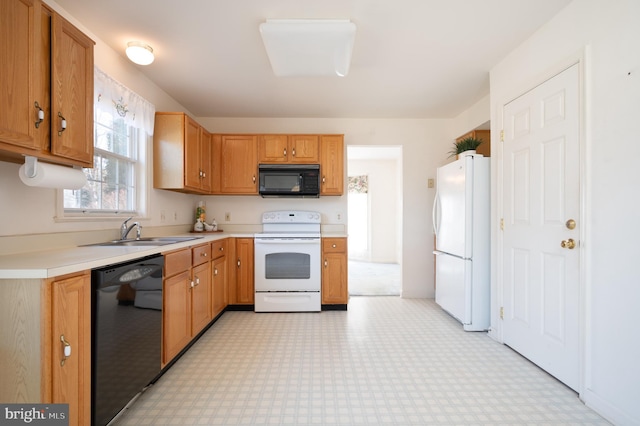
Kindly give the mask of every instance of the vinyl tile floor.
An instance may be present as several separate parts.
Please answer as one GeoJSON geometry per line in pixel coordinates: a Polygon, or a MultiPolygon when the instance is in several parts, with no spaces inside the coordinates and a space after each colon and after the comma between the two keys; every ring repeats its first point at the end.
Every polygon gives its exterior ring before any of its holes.
{"type": "Polygon", "coordinates": [[[320,313],[279,313],[227,312],[152,386],[139,397],[114,423],[118,425],[512,425],[603,425],[608,423],[578,400],[577,394],[507,347],[478,332],[464,332],[460,324],[437,306],[433,300],[381,297],[351,297],[347,311],[324,311],[320,313]]]}

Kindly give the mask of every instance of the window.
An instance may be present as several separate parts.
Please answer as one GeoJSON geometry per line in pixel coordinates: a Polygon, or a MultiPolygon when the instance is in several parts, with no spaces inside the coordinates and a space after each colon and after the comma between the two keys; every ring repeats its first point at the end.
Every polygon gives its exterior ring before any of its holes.
{"type": "Polygon", "coordinates": [[[63,190],[63,216],[111,216],[126,215],[144,216],[146,208],[147,146],[153,131],[154,106],[96,68],[95,73],[94,124],[94,169],[84,169],[88,181],[86,186],[78,190],[63,190]]]}

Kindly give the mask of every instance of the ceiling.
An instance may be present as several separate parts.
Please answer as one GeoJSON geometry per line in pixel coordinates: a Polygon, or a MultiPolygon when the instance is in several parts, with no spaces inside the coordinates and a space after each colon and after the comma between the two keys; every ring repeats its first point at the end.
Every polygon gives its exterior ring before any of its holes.
{"type": "Polygon", "coordinates": [[[114,50],[125,56],[124,50],[128,41],[139,40],[153,46],[156,61],[147,67],[135,65],[150,79],[197,117],[311,117],[334,118],[453,118],[489,93],[489,70],[572,0],[185,0],[55,0],[58,4],[114,50]],[[259,25],[267,19],[350,19],[357,28],[350,71],[346,77],[277,77],[273,74],[259,31],[259,25]]]}

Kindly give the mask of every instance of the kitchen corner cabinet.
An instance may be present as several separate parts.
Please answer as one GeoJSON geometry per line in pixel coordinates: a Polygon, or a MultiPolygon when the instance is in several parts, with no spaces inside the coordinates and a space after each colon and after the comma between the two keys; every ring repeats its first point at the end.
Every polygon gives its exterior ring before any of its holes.
{"type": "Polygon", "coordinates": [[[471,137],[482,140],[483,142],[476,150],[477,154],[481,154],[486,157],[490,156],[491,147],[490,130],[474,130],[456,138],[456,142],[466,138],[471,137]]]}
{"type": "Polygon", "coordinates": [[[184,113],[178,112],[156,112],[154,130],[154,188],[171,190],[190,193],[210,193],[212,184],[211,137],[209,133],[190,117],[184,113]]]}
{"type": "Polygon", "coordinates": [[[3,71],[0,76],[0,156],[4,159],[17,162],[23,162],[23,155],[34,156],[50,162],[73,166],[93,167],[93,84],[94,63],[93,56],[94,42],[74,26],[39,0],[3,0],[0,4],[0,39],[2,43],[0,54],[3,71]]]}
{"type": "Polygon", "coordinates": [[[344,189],[344,139],[343,135],[320,135],[320,164],[321,184],[320,195],[343,195],[344,189]]]}
{"type": "Polygon", "coordinates": [[[272,164],[284,164],[288,163],[297,164],[317,164],[319,161],[319,139],[317,135],[288,135],[269,134],[265,135],[259,135],[258,139],[259,159],[259,163],[272,164]]]}
{"type": "Polygon", "coordinates": [[[235,238],[235,259],[234,288],[231,294],[231,298],[230,303],[240,305],[249,305],[254,304],[255,297],[254,276],[254,238],[235,238]]]}
{"type": "Polygon", "coordinates": [[[212,241],[212,318],[214,318],[222,312],[227,306],[229,302],[227,260],[227,251],[228,241],[227,239],[212,241]]]}
{"type": "Polygon", "coordinates": [[[210,262],[211,254],[210,244],[204,244],[190,248],[186,248],[165,254],[163,290],[163,366],[172,360],[211,320],[211,266],[210,262]]]}
{"type": "Polygon", "coordinates": [[[347,238],[322,238],[322,283],[321,287],[322,297],[322,304],[348,304],[348,279],[347,238]]]}

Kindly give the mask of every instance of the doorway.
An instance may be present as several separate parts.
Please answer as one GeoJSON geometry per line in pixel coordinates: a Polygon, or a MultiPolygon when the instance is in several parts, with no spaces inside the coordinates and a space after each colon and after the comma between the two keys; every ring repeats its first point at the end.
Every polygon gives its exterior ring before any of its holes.
{"type": "Polygon", "coordinates": [[[354,296],[400,296],[402,291],[401,275],[401,235],[402,217],[401,213],[402,193],[402,146],[347,146],[348,192],[348,221],[349,295],[354,296]]]}

